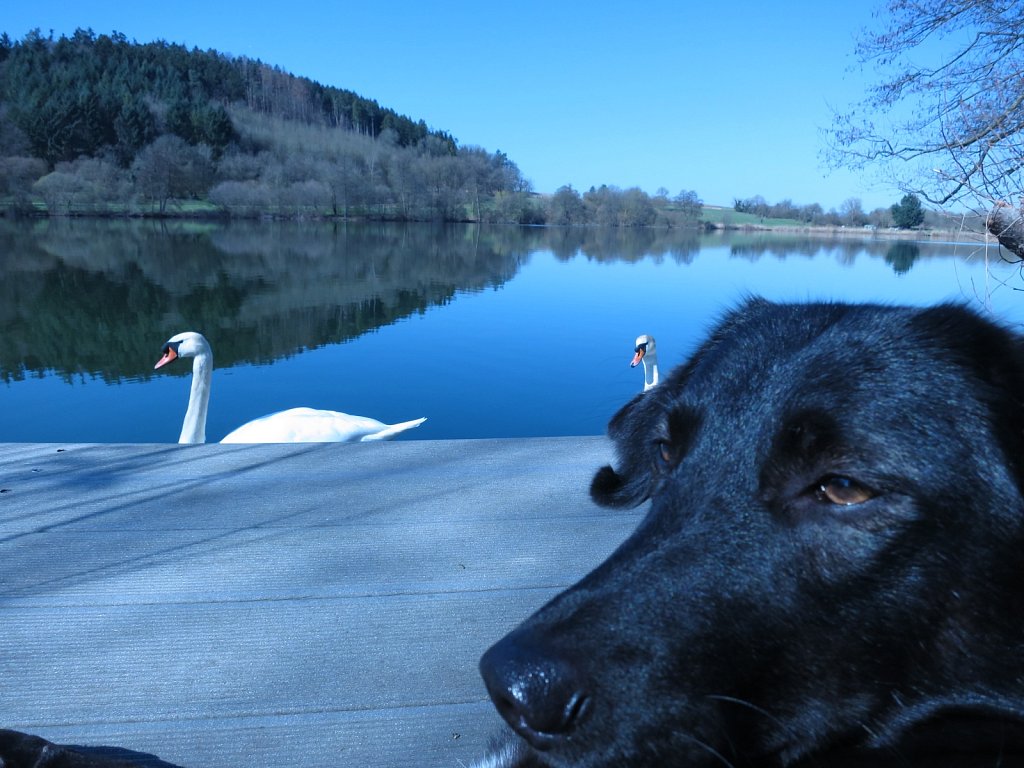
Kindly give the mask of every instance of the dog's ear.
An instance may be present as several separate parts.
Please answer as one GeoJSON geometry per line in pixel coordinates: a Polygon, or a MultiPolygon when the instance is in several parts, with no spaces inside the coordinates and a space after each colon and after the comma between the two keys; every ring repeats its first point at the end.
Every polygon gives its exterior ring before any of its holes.
{"type": "Polygon", "coordinates": [[[916,330],[922,331],[951,352],[955,362],[969,369],[979,384],[976,394],[990,410],[997,439],[1020,490],[1024,494],[1024,337],[996,323],[961,305],[945,304],[922,310],[916,319],[916,330]]]}
{"type": "Polygon", "coordinates": [[[615,507],[630,507],[638,505],[649,497],[651,484],[650,466],[644,448],[647,423],[646,416],[653,401],[653,396],[643,393],[635,397],[618,411],[609,422],[608,433],[614,442],[620,470],[616,471],[610,464],[603,467],[594,475],[590,490],[593,500],[602,506],[615,507]]]}

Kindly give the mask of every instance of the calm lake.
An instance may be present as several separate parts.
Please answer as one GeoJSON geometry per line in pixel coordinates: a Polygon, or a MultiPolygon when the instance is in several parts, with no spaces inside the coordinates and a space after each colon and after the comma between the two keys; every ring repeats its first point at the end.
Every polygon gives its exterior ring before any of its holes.
{"type": "Polygon", "coordinates": [[[746,233],[699,235],[694,233],[371,224],[81,221],[0,221],[0,442],[176,442],[188,398],[191,360],[152,370],[164,341],[179,331],[196,330],[208,336],[215,360],[207,435],[214,442],[245,420],[299,405],[345,411],[391,422],[426,416],[427,422],[400,440],[601,434],[609,417],[642,387],[643,371],[628,367],[637,334],[655,335],[662,372],[683,361],[715,318],[749,293],[779,300],[827,299],[923,304],[949,299],[972,303],[1015,325],[1024,323],[1024,283],[1017,265],[1002,263],[994,246],[846,237],[831,239],[746,233]]]}

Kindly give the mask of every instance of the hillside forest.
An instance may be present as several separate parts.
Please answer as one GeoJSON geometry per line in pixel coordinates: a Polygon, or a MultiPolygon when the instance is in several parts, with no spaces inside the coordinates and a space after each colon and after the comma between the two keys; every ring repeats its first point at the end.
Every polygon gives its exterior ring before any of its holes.
{"type": "MultiPolygon", "coordinates": [[[[70,37],[44,37],[37,29],[16,42],[0,34],[0,212],[10,215],[107,215],[273,217],[327,217],[411,221],[466,221],[556,225],[691,226],[702,222],[703,202],[694,190],[647,192],[606,185],[581,193],[568,184],[550,195],[537,195],[514,161],[502,152],[459,143],[454,137],[345,89],[326,86],[259,61],[159,41],[141,44],[116,33],[107,35],[79,29],[70,37]]],[[[735,210],[762,218],[783,216],[808,225],[892,226],[898,206],[866,213],[854,198],[837,211],[754,199],[736,201],[735,210]]]]}

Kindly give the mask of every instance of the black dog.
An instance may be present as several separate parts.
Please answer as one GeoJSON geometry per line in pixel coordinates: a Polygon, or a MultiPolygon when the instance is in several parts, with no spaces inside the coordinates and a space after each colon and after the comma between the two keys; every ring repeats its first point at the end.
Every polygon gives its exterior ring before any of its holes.
{"type": "Polygon", "coordinates": [[[1021,766],[1024,754],[1024,339],[961,306],[923,308],[839,304],[779,305],[755,299],[726,317],[690,359],[658,386],[627,404],[609,424],[619,461],[597,472],[590,493],[603,506],[632,506],[651,499],[651,509],[634,534],[604,563],[488,650],[480,662],[485,684],[500,713],[517,734],[479,765],[562,768],[708,766],[1021,766]]]}

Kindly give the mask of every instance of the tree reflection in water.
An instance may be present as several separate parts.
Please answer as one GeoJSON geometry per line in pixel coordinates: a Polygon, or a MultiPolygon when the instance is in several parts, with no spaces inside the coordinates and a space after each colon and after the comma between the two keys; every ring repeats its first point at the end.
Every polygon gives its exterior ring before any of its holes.
{"type": "Polygon", "coordinates": [[[97,388],[119,385],[118,408],[154,408],[155,394],[139,395],[136,386],[167,388],[182,378],[152,371],[154,355],[168,335],[179,330],[201,330],[215,345],[222,400],[215,409],[236,424],[252,417],[244,408],[278,410],[307,386],[321,386],[324,403],[303,396],[301,404],[391,417],[378,403],[351,402],[361,396],[409,397],[395,416],[415,411],[431,418],[417,438],[600,433],[608,417],[643,384],[627,368],[637,333],[656,333],[666,368],[680,361],[714,315],[746,293],[798,298],[943,299],[956,290],[965,266],[926,276],[929,264],[968,263],[974,248],[874,239],[745,233],[711,234],[665,229],[545,228],[418,224],[287,222],[178,222],[58,219],[29,221],[0,219],[0,378],[0,440],[73,439],[174,440],[185,391],[158,400],[168,413],[137,418],[138,426],[86,412],[110,407],[97,388]],[[66,431],[22,412],[55,405],[67,423],[81,421],[80,432],[66,431]],[[346,349],[344,371],[310,365],[308,352],[346,349]],[[398,323],[404,330],[388,335],[389,358],[372,338],[398,323]],[[910,297],[906,277],[930,282],[910,297]],[[417,325],[412,339],[409,320],[437,318],[417,325]],[[255,374],[273,363],[273,376],[255,374]]]}

